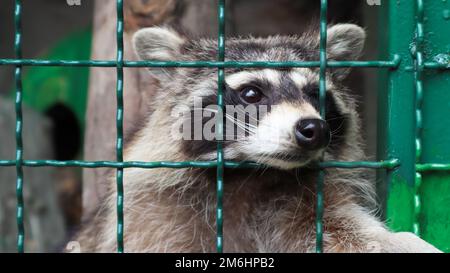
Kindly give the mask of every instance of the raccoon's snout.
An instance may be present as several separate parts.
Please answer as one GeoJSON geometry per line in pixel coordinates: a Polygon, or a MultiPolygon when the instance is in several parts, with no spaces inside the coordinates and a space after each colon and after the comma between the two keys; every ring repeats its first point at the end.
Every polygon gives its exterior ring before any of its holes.
{"type": "Polygon", "coordinates": [[[308,150],[318,150],[324,148],[328,146],[330,142],[331,136],[330,130],[328,124],[324,121],[320,119],[301,119],[297,124],[295,128],[295,135],[298,145],[302,148],[308,150]]]}

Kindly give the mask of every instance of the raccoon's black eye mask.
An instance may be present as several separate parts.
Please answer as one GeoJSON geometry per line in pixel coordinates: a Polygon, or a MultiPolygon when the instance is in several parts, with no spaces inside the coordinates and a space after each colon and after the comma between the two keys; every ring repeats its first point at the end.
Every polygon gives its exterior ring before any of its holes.
{"type": "MultiPolygon", "coordinates": [[[[329,148],[334,149],[340,146],[343,142],[347,131],[349,126],[348,122],[348,115],[344,114],[339,108],[336,103],[335,99],[331,92],[327,92],[326,95],[325,110],[326,108],[326,120],[330,128],[332,135],[331,142],[329,148]]],[[[318,84],[309,84],[303,88],[304,99],[310,103],[318,112],[320,108],[319,103],[319,91],[320,89],[318,84]]]]}

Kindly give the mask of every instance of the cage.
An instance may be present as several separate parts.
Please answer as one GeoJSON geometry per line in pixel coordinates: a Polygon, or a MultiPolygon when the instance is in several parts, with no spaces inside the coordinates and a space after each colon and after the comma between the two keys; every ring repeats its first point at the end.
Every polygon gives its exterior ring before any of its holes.
{"type": "MultiPolygon", "coordinates": [[[[206,162],[127,162],[123,161],[124,131],[124,68],[184,67],[188,68],[205,67],[217,69],[219,85],[217,104],[223,108],[223,86],[226,68],[265,68],[316,67],[320,69],[320,103],[321,115],[325,116],[326,69],[341,67],[370,68],[379,70],[378,110],[377,160],[353,162],[321,162],[317,167],[321,170],[317,179],[316,220],[316,252],[323,252],[323,178],[325,169],[340,168],[362,168],[378,170],[379,190],[385,210],[385,216],[391,228],[396,231],[412,231],[444,251],[450,251],[449,223],[450,215],[448,207],[450,194],[449,179],[450,166],[449,127],[444,117],[449,113],[449,95],[446,91],[449,86],[448,70],[450,66],[450,33],[445,31],[450,20],[450,7],[448,2],[427,0],[403,1],[362,1],[361,5],[377,6],[379,20],[378,44],[381,50],[380,59],[365,61],[328,61],[326,52],[327,44],[328,6],[334,0],[318,0],[320,23],[320,59],[312,62],[252,62],[238,63],[225,61],[226,47],[225,29],[227,16],[226,0],[217,1],[218,39],[218,55],[216,61],[202,62],[184,62],[180,61],[166,62],[128,60],[124,58],[124,0],[115,0],[117,17],[116,32],[116,60],[25,59],[22,54],[23,39],[21,26],[23,1],[16,0],[14,18],[15,25],[14,58],[0,58],[0,65],[14,67],[15,123],[15,158],[0,159],[0,168],[14,167],[16,172],[16,198],[17,252],[24,252],[26,231],[24,225],[26,214],[23,189],[27,179],[24,175],[24,168],[56,167],[99,168],[116,168],[117,204],[117,252],[124,252],[124,225],[123,204],[125,196],[123,189],[123,173],[125,168],[217,168],[217,181],[216,238],[217,252],[223,251],[223,191],[224,185],[223,176],[225,168],[258,168],[256,163],[229,162],[224,160],[222,142],[217,144],[217,160],[206,162]],[[23,136],[23,103],[25,98],[22,81],[24,68],[29,66],[36,67],[91,67],[114,68],[117,78],[115,90],[116,98],[116,143],[115,147],[116,161],[24,159],[23,136]]],[[[258,5],[258,1],[253,1],[252,5],[258,5]]]]}

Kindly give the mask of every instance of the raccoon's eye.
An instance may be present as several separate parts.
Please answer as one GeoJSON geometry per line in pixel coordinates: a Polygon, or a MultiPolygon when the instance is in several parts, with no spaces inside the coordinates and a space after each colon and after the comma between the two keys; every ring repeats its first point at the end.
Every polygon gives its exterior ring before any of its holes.
{"type": "Polygon", "coordinates": [[[254,86],[248,86],[241,89],[240,94],[241,99],[246,103],[251,104],[257,103],[261,101],[264,97],[264,95],[262,91],[258,88],[254,86]]]}

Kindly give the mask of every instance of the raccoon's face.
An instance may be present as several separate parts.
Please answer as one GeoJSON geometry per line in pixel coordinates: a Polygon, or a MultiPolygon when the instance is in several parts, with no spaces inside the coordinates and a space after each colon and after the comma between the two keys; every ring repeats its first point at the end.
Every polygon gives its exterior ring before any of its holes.
{"type": "MultiPolygon", "coordinates": [[[[290,169],[303,166],[319,159],[325,154],[328,158],[339,158],[341,147],[351,141],[351,133],[357,130],[357,117],[353,100],[346,93],[340,83],[348,73],[348,68],[328,69],[327,75],[326,106],[326,116],[323,120],[319,113],[319,68],[263,69],[249,69],[227,68],[223,93],[224,112],[219,111],[217,105],[218,76],[217,69],[209,68],[163,68],[165,69],[149,69],[160,82],[160,90],[156,104],[166,104],[174,113],[170,118],[177,131],[182,128],[182,137],[178,136],[175,141],[181,141],[182,152],[194,159],[212,160],[216,159],[217,137],[215,133],[217,119],[221,119],[224,125],[223,140],[226,160],[244,161],[252,161],[281,169],[290,169]]],[[[273,61],[277,62],[300,61],[317,61],[319,57],[319,36],[317,32],[309,32],[299,37],[276,36],[267,38],[228,39],[226,45],[226,61],[273,61]]],[[[144,60],[167,61],[212,61],[217,59],[217,43],[212,40],[187,40],[171,29],[153,27],[141,30],[135,34],[134,43],[137,54],[144,60]]],[[[365,31],[356,25],[348,24],[340,24],[328,28],[328,47],[327,51],[329,60],[354,60],[362,53],[365,37],[365,31]]]]}

